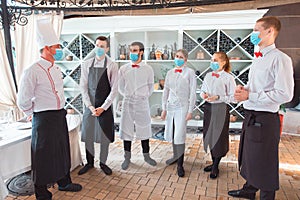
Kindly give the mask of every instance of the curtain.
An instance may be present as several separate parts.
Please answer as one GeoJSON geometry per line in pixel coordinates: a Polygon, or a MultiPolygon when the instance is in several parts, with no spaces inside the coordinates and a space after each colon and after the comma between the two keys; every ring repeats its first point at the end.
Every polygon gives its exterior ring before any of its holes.
{"type": "Polygon", "coordinates": [[[36,20],[43,18],[49,18],[52,22],[55,32],[59,38],[61,32],[63,21],[63,12],[58,13],[54,12],[50,13],[42,14],[33,14],[28,17],[28,24],[24,26],[16,25],[15,35],[16,57],[16,77],[18,84],[23,71],[23,70],[28,67],[38,59],[40,54],[36,40],[36,20]]]}
{"type": "MultiPolygon", "coordinates": [[[[38,46],[35,39],[36,28],[35,21],[40,18],[49,17],[59,38],[61,32],[63,21],[63,13],[51,12],[53,13],[41,14],[35,14],[28,17],[28,24],[24,26],[16,25],[14,33],[14,38],[16,54],[16,65],[15,69],[17,82],[18,84],[23,71],[27,66],[28,67],[33,63],[39,58],[39,51],[38,46]]],[[[6,53],[5,46],[3,38],[3,34],[1,31],[0,38],[0,46],[1,50],[0,55],[0,78],[1,82],[0,93],[1,91],[0,100],[0,117],[6,117],[6,118],[10,117],[12,121],[18,120],[25,115],[17,108],[16,101],[17,96],[11,72],[6,53]]]]}
{"type": "MultiPolygon", "coordinates": [[[[1,82],[0,93],[1,93],[0,98],[0,116],[4,121],[5,119],[6,118],[11,117],[11,120],[13,120],[13,110],[17,110],[16,103],[16,92],[12,74],[10,68],[9,61],[8,61],[5,47],[4,38],[3,40],[4,35],[3,31],[1,31],[0,36],[0,78],[1,82]],[[9,116],[7,115],[12,114],[9,116]]],[[[14,120],[15,120],[17,116],[15,114],[14,116],[14,120]]]]}

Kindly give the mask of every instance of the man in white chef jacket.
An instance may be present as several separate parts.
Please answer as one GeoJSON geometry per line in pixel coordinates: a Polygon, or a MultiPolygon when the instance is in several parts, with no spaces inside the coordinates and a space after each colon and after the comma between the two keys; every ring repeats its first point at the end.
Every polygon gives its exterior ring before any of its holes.
{"type": "Polygon", "coordinates": [[[149,104],[149,100],[154,88],[154,73],[152,67],[142,62],[144,51],[144,45],[140,42],[133,42],[130,46],[130,58],[131,62],[122,66],[119,71],[119,91],[123,97],[122,112],[120,126],[120,136],[123,141],[125,154],[125,159],[121,166],[124,171],[129,167],[131,156],[131,143],[135,140],[141,140],[141,143],[145,162],[153,166],[156,166],[156,161],[151,158],[149,154],[150,147],[149,146],[149,139],[152,135],[151,126],[151,121],[149,104]]]}
{"type": "Polygon", "coordinates": [[[37,21],[37,41],[41,50],[41,58],[25,70],[22,76],[17,99],[17,103],[20,109],[28,116],[32,116],[31,161],[32,159],[32,177],[34,184],[36,200],[52,200],[52,193],[47,189],[47,185],[57,183],[59,191],[65,191],[76,192],[81,190],[82,186],[79,184],[72,183],[70,175],[71,160],[70,159],[70,148],[68,131],[66,117],[66,111],[64,107],[65,100],[64,95],[62,73],[59,67],[53,63],[55,60],[59,60],[63,58],[63,52],[60,48],[59,40],[54,31],[49,18],[44,18],[37,21]]]}

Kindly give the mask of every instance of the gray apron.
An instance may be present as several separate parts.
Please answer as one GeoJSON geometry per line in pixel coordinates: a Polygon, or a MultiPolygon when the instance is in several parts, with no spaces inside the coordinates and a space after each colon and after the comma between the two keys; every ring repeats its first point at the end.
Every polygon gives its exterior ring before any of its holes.
{"type": "MultiPolygon", "coordinates": [[[[82,130],[82,134],[81,139],[83,142],[92,141],[98,143],[102,143],[100,142],[104,140],[103,136],[107,138],[112,142],[114,141],[113,116],[111,106],[107,110],[102,113],[100,117],[96,117],[92,116],[90,109],[86,108],[83,115],[82,130]]],[[[109,94],[110,92],[110,86],[107,75],[107,58],[105,58],[104,64],[104,68],[94,68],[94,59],[89,70],[88,79],[88,91],[90,100],[93,106],[97,107],[101,106],[109,94]],[[97,100],[95,97],[97,92],[97,100]]]]}
{"type": "Polygon", "coordinates": [[[203,131],[204,149],[206,153],[209,146],[212,156],[215,157],[224,157],[227,153],[229,149],[229,108],[227,104],[225,103],[219,103],[213,104],[206,102],[204,105],[204,112],[203,131]]]}

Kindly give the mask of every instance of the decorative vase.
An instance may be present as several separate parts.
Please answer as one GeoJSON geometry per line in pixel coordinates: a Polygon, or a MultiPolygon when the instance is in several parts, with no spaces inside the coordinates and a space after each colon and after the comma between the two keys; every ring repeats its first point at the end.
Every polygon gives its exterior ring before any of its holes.
{"type": "Polygon", "coordinates": [[[168,60],[169,58],[168,48],[167,45],[165,45],[163,54],[162,55],[162,59],[164,60],[168,60]]]}
{"type": "Polygon", "coordinates": [[[151,60],[155,60],[156,59],[155,52],[155,43],[154,45],[153,43],[152,48],[149,55],[149,59],[151,60]]]}
{"type": "Polygon", "coordinates": [[[119,48],[119,59],[122,60],[126,60],[126,43],[125,45],[121,45],[120,43],[119,48]]]}

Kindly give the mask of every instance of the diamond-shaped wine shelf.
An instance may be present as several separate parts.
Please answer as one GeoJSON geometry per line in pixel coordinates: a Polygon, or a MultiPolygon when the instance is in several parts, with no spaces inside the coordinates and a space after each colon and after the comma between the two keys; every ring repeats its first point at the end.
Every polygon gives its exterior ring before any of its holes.
{"type": "Polygon", "coordinates": [[[212,55],[217,51],[217,44],[218,40],[217,36],[217,32],[216,32],[213,34],[203,42],[202,43],[201,45],[212,55]]]}
{"type": "Polygon", "coordinates": [[[189,52],[193,50],[198,44],[191,38],[185,33],[183,33],[183,48],[187,50],[189,52]]]}
{"type": "Polygon", "coordinates": [[[80,95],[76,97],[77,98],[73,100],[71,104],[81,113],[83,113],[83,105],[82,96],[80,95]]]}
{"type": "Polygon", "coordinates": [[[81,66],[79,65],[73,72],[70,76],[71,76],[74,81],[76,81],[76,82],[78,85],[80,81],[81,71],[81,66]]]}
{"type": "Polygon", "coordinates": [[[79,37],[78,35],[74,41],[73,39],[73,42],[69,45],[68,49],[77,57],[80,58],[80,44],[79,37]]]}
{"type": "Polygon", "coordinates": [[[235,46],[235,43],[227,36],[221,31],[220,32],[220,36],[219,47],[219,51],[222,51],[227,53],[229,51],[235,46]]]}
{"type": "Polygon", "coordinates": [[[81,37],[82,53],[82,58],[85,58],[95,47],[95,45],[86,38],[83,36],[81,37]]]}
{"type": "Polygon", "coordinates": [[[241,47],[251,55],[253,56],[254,50],[254,46],[250,41],[250,36],[246,38],[240,45],[241,47]]]}

